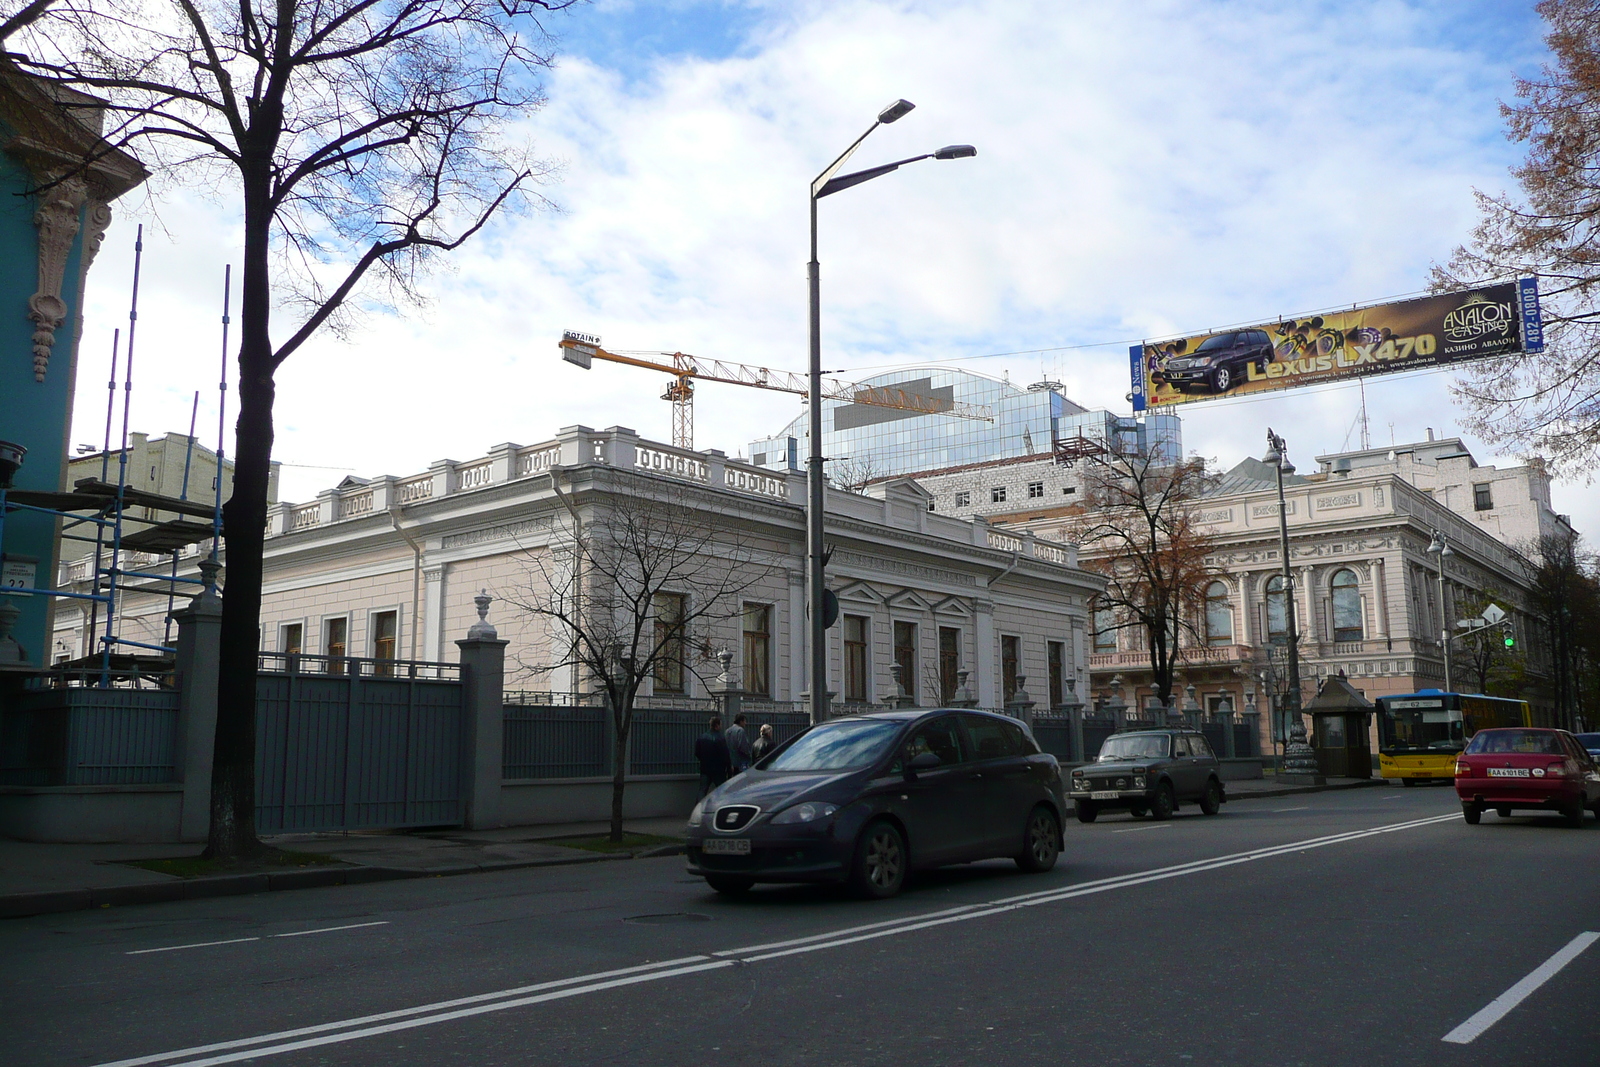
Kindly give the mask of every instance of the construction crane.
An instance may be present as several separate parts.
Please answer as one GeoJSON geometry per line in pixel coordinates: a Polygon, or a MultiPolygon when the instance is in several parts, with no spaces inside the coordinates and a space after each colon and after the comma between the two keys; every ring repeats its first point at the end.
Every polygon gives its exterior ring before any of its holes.
{"type": "MultiPolygon", "coordinates": [[[[693,401],[696,379],[791,393],[808,396],[807,375],[693,356],[678,352],[636,351],[611,352],[603,348],[598,337],[567,331],[559,343],[565,360],[588,370],[595,359],[667,373],[674,378],[661,397],[673,403],[672,444],[687,449],[694,449],[694,419],[693,401]]],[[[991,422],[995,421],[989,407],[926,396],[894,386],[867,386],[832,378],[822,379],[822,398],[908,411],[991,422]]]]}

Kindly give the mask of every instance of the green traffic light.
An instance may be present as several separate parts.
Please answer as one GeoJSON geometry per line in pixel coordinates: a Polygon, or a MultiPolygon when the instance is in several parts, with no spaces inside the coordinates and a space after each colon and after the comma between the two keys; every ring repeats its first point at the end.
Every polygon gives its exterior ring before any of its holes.
{"type": "Polygon", "coordinates": [[[1514,636],[1506,635],[1504,639],[1504,644],[1507,649],[1514,648],[1515,642],[1514,636]]]}

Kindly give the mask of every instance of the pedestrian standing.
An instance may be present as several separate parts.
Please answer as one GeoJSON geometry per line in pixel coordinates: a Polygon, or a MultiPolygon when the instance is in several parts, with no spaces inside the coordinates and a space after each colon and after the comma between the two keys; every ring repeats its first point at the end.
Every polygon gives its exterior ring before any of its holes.
{"type": "Polygon", "coordinates": [[[752,747],[752,764],[757,763],[776,747],[775,733],[771,724],[763,724],[759,730],[758,736],[752,747]]]}
{"type": "Polygon", "coordinates": [[[731,761],[732,773],[737,774],[749,768],[752,761],[752,744],[745,727],[746,717],[741,711],[733,718],[733,723],[726,731],[724,736],[731,761]]]}
{"type": "Polygon", "coordinates": [[[700,794],[702,798],[730,777],[731,766],[728,747],[721,729],[722,725],[720,717],[713,716],[709,722],[707,731],[696,740],[694,752],[700,768],[700,794]]]}

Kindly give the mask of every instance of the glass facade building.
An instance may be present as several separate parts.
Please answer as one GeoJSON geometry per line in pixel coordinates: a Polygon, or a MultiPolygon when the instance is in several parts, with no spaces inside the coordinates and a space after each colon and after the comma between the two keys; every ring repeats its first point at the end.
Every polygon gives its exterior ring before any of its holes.
{"type": "MultiPolygon", "coordinates": [[[[994,421],[930,414],[838,400],[823,401],[823,452],[831,464],[847,464],[854,472],[876,478],[936,470],[1003,459],[1052,454],[1056,441],[1069,445],[1080,437],[1101,447],[1120,436],[1124,444],[1136,444],[1139,449],[1161,448],[1175,458],[1182,456],[1181,425],[1177,415],[1149,413],[1136,418],[1085,409],[1063,396],[1057,383],[1045,382],[1023,388],[964,370],[944,368],[915,368],[893,371],[863,380],[860,384],[873,387],[891,386],[930,401],[986,408],[994,421]]],[[[805,413],[776,435],[750,443],[751,462],[774,469],[802,469],[809,450],[805,413]]]]}

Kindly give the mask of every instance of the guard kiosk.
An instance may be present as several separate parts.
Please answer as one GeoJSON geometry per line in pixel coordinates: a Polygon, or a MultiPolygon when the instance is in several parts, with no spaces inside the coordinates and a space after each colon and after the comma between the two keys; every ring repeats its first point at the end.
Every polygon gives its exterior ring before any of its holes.
{"type": "Polygon", "coordinates": [[[1317,757],[1319,772],[1328,777],[1370,778],[1372,774],[1369,738],[1370,717],[1376,706],[1352,687],[1342,672],[1323,681],[1316,696],[1304,709],[1313,719],[1312,742],[1317,757]]]}

